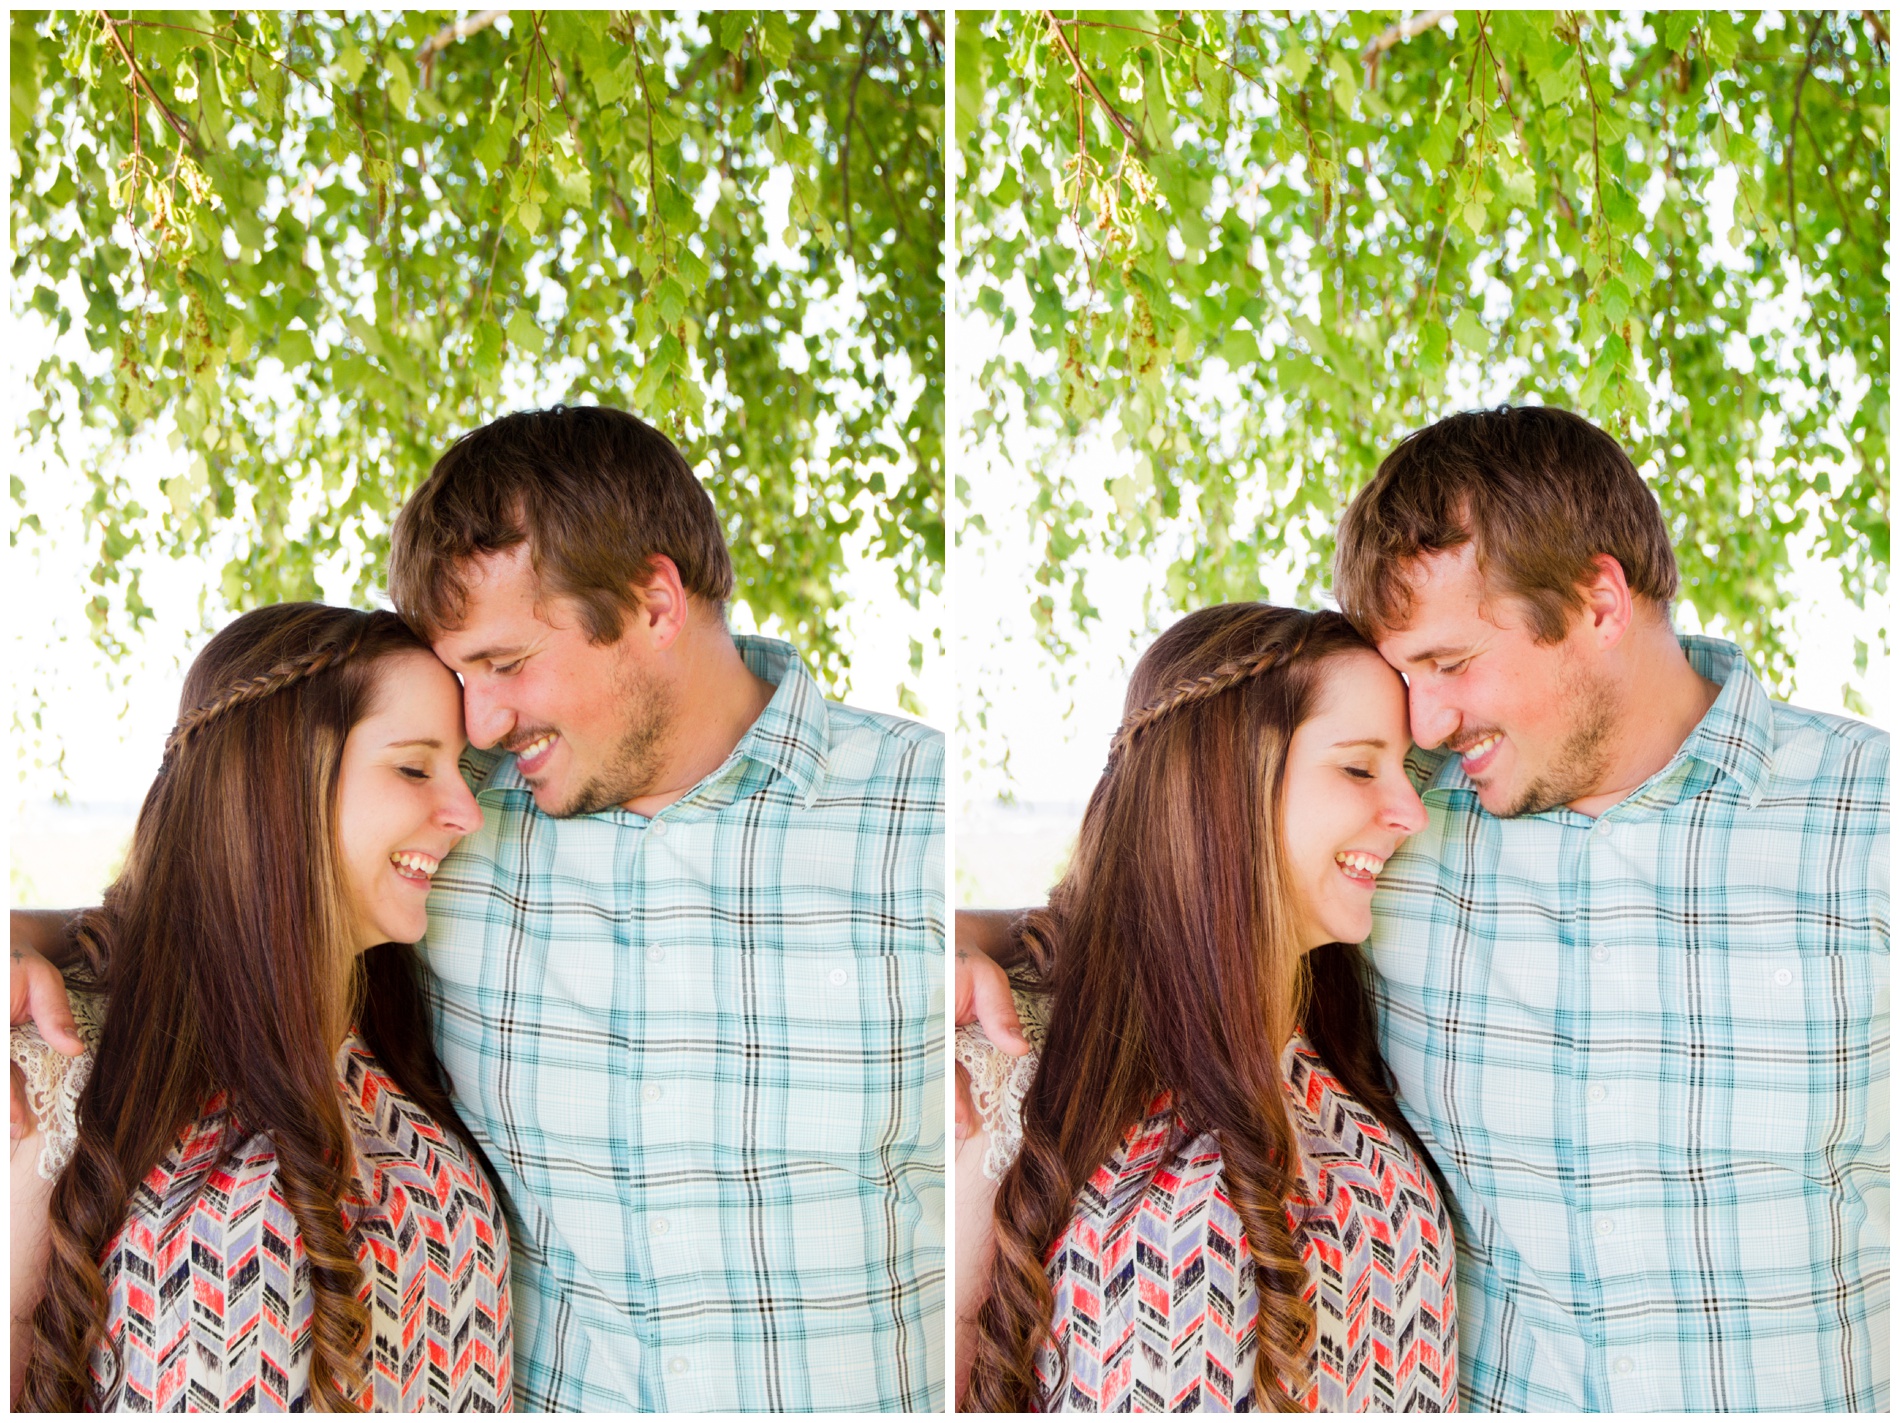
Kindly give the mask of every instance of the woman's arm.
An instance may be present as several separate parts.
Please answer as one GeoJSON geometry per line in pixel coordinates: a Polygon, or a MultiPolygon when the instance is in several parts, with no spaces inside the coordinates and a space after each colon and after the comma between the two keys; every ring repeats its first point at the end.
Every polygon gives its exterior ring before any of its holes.
{"type": "Polygon", "coordinates": [[[978,1120],[977,1130],[956,1145],[956,1166],[955,1353],[954,1394],[959,1406],[966,1391],[975,1347],[974,1319],[977,1310],[988,1291],[993,1240],[993,1202],[997,1183],[986,1176],[982,1167],[990,1146],[990,1131],[978,1120]]]}

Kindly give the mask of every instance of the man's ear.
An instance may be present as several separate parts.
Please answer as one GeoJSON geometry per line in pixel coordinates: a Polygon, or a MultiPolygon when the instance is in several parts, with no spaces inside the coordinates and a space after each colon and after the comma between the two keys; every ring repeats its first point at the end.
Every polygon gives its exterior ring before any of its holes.
{"type": "Polygon", "coordinates": [[[637,628],[646,634],[656,648],[669,648],[685,628],[690,612],[688,597],[675,562],[665,555],[653,555],[645,578],[630,584],[636,603],[635,621],[637,628]]]}
{"type": "Polygon", "coordinates": [[[1620,562],[1609,554],[1598,554],[1593,560],[1595,575],[1578,587],[1584,600],[1583,625],[1591,639],[1600,649],[1607,650],[1619,642],[1632,621],[1634,611],[1633,598],[1620,562]]]}

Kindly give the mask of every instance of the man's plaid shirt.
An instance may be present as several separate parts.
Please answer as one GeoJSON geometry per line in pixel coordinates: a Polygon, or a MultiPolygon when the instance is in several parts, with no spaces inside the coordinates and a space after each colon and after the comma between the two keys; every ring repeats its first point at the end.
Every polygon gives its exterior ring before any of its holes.
{"type": "Polygon", "coordinates": [[[1722,692],[1676,756],[1633,795],[1595,820],[1565,809],[1505,820],[1484,812],[1456,757],[1413,753],[1430,821],[1383,869],[1369,951],[1380,974],[1385,1048],[1409,1118],[1427,1139],[1459,1204],[1461,1398],[1473,1410],[1885,1410],[1889,1396],[1889,737],[1871,726],[1773,703],[1735,647],[1707,638],[1682,639],[1691,663],[1722,692]]]}
{"type": "Polygon", "coordinates": [[[943,737],[917,724],[828,703],[787,644],[738,637],[745,663],[778,691],[725,764],[653,819],[619,810],[558,820],[538,812],[512,758],[472,752],[465,764],[486,821],[442,863],[425,943],[441,1053],[461,1111],[499,1175],[513,1226],[516,1405],[524,1410],[937,1410],[943,1401],[943,737]]]}

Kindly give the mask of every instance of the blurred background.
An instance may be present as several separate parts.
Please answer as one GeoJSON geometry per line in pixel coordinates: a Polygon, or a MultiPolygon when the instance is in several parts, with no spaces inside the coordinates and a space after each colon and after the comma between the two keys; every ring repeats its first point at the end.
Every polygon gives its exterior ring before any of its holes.
{"type": "Polygon", "coordinates": [[[11,904],[49,907],[94,902],[116,869],[196,649],[236,611],[290,597],[375,605],[392,514],[454,436],[510,409],[561,401],[615,403],[659,425],[681,445],[725,518],[738,581],[732,624],[792,640],[832,696],[945,726],[951,707],[943,594],[943,43],[933,12],[487,12],[12,12],[11,212],[15,257],[7,355],[16,411],[10,518],[13,618],[11,904]]]}
{"type": "Polygon", "coordinates": [[[1290,19],[1253,12],[995,12],[959,11],[952,158],[958,259],[951,304],[950,409],[956,444],[957,903],[968,906],[1039,903],[1064,865],[1139,652],[1181,611],[1232,598],[1324,604],[1336,516],[1402,434],[1454,410],[1507,401],[1564,405],[1615,433],[1659,496],[1684,575],[1676,626],[1738,641],[1777,697],[1889,726],[1889,36],[1879,13],[1370,11],[1290,19]]]}

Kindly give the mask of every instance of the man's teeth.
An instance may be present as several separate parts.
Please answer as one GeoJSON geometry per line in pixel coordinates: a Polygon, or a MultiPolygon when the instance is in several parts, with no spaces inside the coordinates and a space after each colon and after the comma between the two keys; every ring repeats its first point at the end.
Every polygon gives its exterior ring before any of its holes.
{"type": "Polygon", "coordinates": [[[530,761],[544,752],[555,740],[555,734],[549,733],[518,749],[516,753],[519,761],[530,761]]]}
{"type": "Polygon", "coordinates": [[[1376,876],[1382,869],[1385,862],[1382,858],[1363,852],[1352,851],[1335,854],[1336,862],[1346,869],[1370,876],[1376,876]]]}
{"type": "Polygon", "coordinates": [[[439,858],[415,851],[394,852],[390,859],[398,868],[426,876],[433,876],[440,863],[439,858]]]}
{"type": "Polygon", "coordinates": [[[1501,741],[1501,734],[1493,734],[1464,749],[1460,754],[1463,760],[1470,762],[1480,759],[1501,741]]]}

